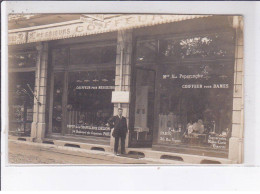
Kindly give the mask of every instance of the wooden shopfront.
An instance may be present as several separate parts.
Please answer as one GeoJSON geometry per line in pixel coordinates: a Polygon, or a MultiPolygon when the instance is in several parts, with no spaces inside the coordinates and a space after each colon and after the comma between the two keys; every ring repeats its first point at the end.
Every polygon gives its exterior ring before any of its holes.
{"type": "Polygon", "coordinates": [[[84,38],[76,39],[76,42],[69,40],[63,40],[55,42],[51,45],[50,53],[51,57],[51,63],[49,67],[50,76],[49,107],[48,125],[47,136],[52,138],[59,139],[59,138],[86,142],[90,143],[109,144],[110,140],[110,128],[107,124],[107,120],[113,115],[114,106],[111,102],[111,97],[115,87],[115,72],[116,50],[116,39],[114,39],[114,34],[105,35],[105,40],[100,36],[98,40],[93,37],[84,42],[84,38]]]}
{"type": "Polygon", "coordinates": [[[201,21],[194,21],[193,25],[198,24],[192,31],[187,30],[184,23],[181,27],[177,24],[167,25],[167,31],[162,24],[160,27],[150,27],[145,30],[141,29],[135,31],[135,45],[136,51],[133,57],[135,61],[132,82],[133,86],[132,93],[133,98],[130,112],[132,114],[130,125],[133,129],[130,137],[131,147],[151,147],[155,150],[166,151],[181,153],[224,157],[228,157],[228,147],[232,129],[233,84],[234,76],[235,33],[229,26],[227,20],[224,28],[220,30],[218,22],[209,24],[207,20],[201,19],[201,21]]]}

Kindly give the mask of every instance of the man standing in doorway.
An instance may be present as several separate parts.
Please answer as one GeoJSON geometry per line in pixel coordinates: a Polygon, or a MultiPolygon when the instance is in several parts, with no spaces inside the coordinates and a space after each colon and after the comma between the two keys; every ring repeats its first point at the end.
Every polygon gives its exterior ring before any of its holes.
{"type": "Polygon", "coordinates": [[[118,151],[119,138],[121,142],[121,154],[125,154],[125,140],[127,132],[127,125],[126,118],[122,116],[123,110],[122,108],[118,108],[118,115],[111,118],[110,118],[108,122],[110,126],[114,128],[112,135],[115,139],[114,149],[114,153],[119,156],[118,151]]]}

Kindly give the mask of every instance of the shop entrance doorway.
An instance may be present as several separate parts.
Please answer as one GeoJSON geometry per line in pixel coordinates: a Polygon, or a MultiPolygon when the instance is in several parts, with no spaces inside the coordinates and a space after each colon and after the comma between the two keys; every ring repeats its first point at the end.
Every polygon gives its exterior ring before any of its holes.
{"type": "Polygon", "coordinates": [[[154,109],[155,87],[155,71],[150,69],[140,68],[140,67],[136,69],[135,76],[136,74],[135,81],[135,94],[134,117],[134,128],[131,134],[131,147],[151,147],[152,145],[154,125],[154,109]]]}

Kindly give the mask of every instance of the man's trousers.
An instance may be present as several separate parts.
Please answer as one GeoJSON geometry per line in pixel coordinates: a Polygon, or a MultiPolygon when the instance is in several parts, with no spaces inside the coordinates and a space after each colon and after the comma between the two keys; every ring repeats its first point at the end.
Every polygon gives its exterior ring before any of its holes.
{"type": "Polygon", "coordinates": [[[121,142],[121,154],[125,154],[125,138],[127,137],[123,136],[116,136],[115,138],[114,151],[115,153],[119,153],[118,152],[119,138],[121,142]]]}

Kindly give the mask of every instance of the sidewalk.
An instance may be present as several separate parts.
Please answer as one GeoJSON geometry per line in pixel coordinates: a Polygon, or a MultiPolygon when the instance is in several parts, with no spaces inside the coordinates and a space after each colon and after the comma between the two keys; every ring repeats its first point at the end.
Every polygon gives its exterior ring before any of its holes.
{"type": "Polygon", "coordinates": [[[25,141],[13,140],[9,139],[9,151],[8,160],[10,165],[17,164],[63,164],[90,165],[111,165],[134,164],[138,165],[151,164],[169,164],[173,162],[165,160],[164,161],[152,159],[136,158],[130,158],[134,156],[129,155],[125,156],[115,156],[113,153],[100,151],[88,150],[83,149],[79,148],[68,147],[53,145],[37,143],[25,141]]]}

